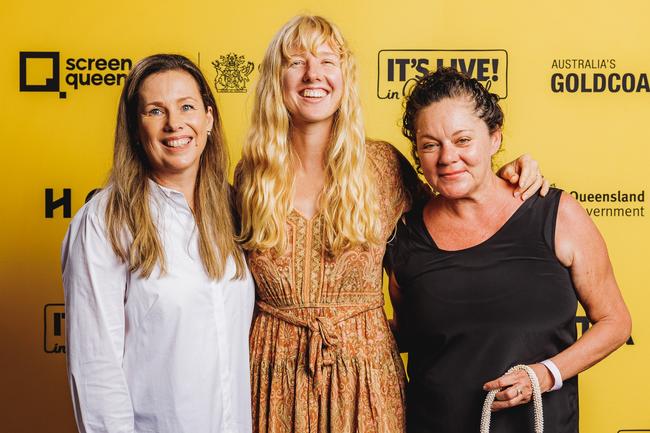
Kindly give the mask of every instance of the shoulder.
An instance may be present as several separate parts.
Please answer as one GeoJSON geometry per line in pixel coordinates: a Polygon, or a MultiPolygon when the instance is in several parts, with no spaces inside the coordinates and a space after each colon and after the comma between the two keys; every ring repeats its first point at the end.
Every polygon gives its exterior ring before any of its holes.
{"type": "Polygon", "coordinates": [[[410,178],[414,173],[412,166],[404,155],[398,149],[388,142],[371,140],[367,142],[366,147],[367,157],[370,163],[376,171],[379,176],[379,181],[393,181],[402,184],[405,178],[410,178]]]}
{"type": "Polygon", "coordinates": [[[400,160],[405,158],[400,151],[391,144],[385,141],[377,140],[368,140],[366,143],[366,150],[368,158],[373,164],[385,164],[392,165],[397,167],[400,160]]]}
{"type": "Polygon", "coordinates": [[[81,225],[85,223],[91,222],[96,225],[105,226],[105,215],[111,189],[112,188],[109,186],[95,193],[90,200],[83,205],[77,212],[73,218],[70,225],[72,227],[81,225]]]}
{"type": "Polygon", "coordinates": [[[591,221],[591,219],[587,214],[585,210],[579,202],[571,195],[561,190],[551,188],[548,195],[550,198],[552,193],[557,196],[556,200],[559,201],[558,208],[558,222],[569,224],[574,221],[585,220],[591,221]]]}
{"type": "MultiPolygon", "coordinates": [[[[525,200],[520,206],[528,211],[526,212],[532,212],[540,217],[542,222],[543,221],[549,224],[557,219],[557,215],[559,204],[562,200],[562,196],[566,194],[560,189],[554,188],[550,188],[545,197],[538,193],[533,194],[533,195],[525,200]]],[[[515,185],[508,184],[507,186],[510,191],[515,191],[515,185]]]]}
{"type": "Polygon", "coordinates": [[[71,256],[74,257],[86,255],[89,253],[95,253],[101,255],[108,245],[105,214],[109,196],[110,187],[98,192],[86,203],[80,208],[72,219],[65,235],[62,245],[62,269],[65,270],[71,256]]]}
{"type": "Polygon", "coordinates": [[[367,150],[368,158],[373,166],[374,171],[378,174],[378,181],[380,185],[391,190],[392,195],[397,188],[398,195],[405,195],[406,205],[402,210],[407,210],[412,202],[423,200],[428,200],[431,196],[431,191],[429,187],[421,181],[412,165],[402,152],[388,142],[369,140],[367,143],[367,150]]]}
{"type": "Polygon", "coordinates": [[[557,214],[557,227],[555,235],[556,251],[559,260],[566,266],[570,266],[573,262],[576,252],[582,250],[586,247],[594,249],[604,242],[595,224],[580,203],[573,196],[563,191],[559,200],[559,204],[557,214]]]}

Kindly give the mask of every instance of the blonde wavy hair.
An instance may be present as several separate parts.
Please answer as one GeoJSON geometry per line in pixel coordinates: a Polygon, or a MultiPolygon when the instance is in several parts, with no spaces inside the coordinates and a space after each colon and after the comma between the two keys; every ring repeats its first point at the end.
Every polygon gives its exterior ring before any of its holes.
{"type": "Polygon", "coordinates": [[[287,246],[286,219],[292,208],[294,185],[291,167],[298,161],[290,141],[291,118],[283,100],[282,77],[291,52],[297,49],[315,53],[320,45],[327,44],[340,55],[343,84],[341,105],[335,114],[325,165],[326,178],[324,188],[320,195],[318,206],[325,223],[325,241],[330,252],[336,253],[355,245],[379,245],[381,241],[377,192],[366,162],[366,144],[357,85],[355,60],[338,27],[321,17],[301,15],[292,19],[281,28],[268,47],[260,67],[260,76],[256,88],[251,125],[242,153],[242,160],[237,175],[237,199],[241,215],[241,231],[239,239],[246,250],[265,250],[274,248],[284,252],[287,246]]]}
{"type": "Polygon", "coordinates": [[[234,238],[234,225],[230,189],[227,178],[229,163],[228,151],[224,142],[220,118],[215,101],[208,84],[197,66],[185,57],[179,55],[159,54],[145,58],[137,63],[127,77],[119,103],[115,135],[113,164],[107,185],[109,189],[106,216],[108,237],[116,255],[129,266],[131,272],[138,272],[147,279],[158,264],[163,275],[166,271],[165,253],[149,210],[149,189],[150,169],[147,157],[138,139],[138,107],[139,89],[145,79],[153,74],[173,70],[184,71],[191,75],[197,83],[205,109],[212,108],[214,123],[201,157],[194,194],[194,213],[198,231],[200,257],[206,272],[212,279],[220,279],[224,274],[228,257],[232,256],[236,265],[236,279],[244,276],[245,260],[234,238]]]}

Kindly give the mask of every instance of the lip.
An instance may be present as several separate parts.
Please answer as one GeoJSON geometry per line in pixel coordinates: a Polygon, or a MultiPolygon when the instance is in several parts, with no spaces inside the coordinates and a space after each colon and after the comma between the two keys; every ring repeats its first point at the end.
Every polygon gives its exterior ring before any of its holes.
{"type": "Polygon", "coordinates": [[[448,180],[452,180],[457,178],[461,176],[466,171],[464,170],[457,170],[453,171],[439,172],[438,175],[440,178],[448,180]]]}
{"type": "Polygon", "coordinates": [[[160,140],[164,147],[171,151],[181,151],[186,149],[191,146],[194,141],[194,137],[189,135],[182,135],[178,136],[173,136],[164,138],[160,140]],[[168,143],[173,141],[184,140],[186,139],[189,140],[185,144],[178,146],[170,146],[168,143]]]}
{"type": "Polygon", "coordinates": [[[331,92],[330,90],[322,87],[306,87],[299,90],[298,93],[301,98],[308,101],[317,101],[322,99],[323,98],[328,96],[331,92]],[[325,94],[321,96],[306,96],[304,95],[305,91],[319,91],[323,93],[325,94]]]}

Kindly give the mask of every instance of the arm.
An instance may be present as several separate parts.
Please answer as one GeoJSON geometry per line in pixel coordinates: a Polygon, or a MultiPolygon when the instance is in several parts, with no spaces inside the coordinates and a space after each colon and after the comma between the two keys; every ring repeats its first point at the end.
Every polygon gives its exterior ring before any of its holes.
{"type": "Polygon", "coordinates": [[[63,244],[62,253],[63,282],[65,293],[68,373],[74,410],[78,428],[81,433],[107,433],[111,432],[130,433],[134,431],[133,409],[122,366],[124,348],[125,320],[124,304],[127,270],[125,265],[119,262],[106,238],[104,228],[95,215],[90,215],[88,205],[73,219],[63,244]]]}
{"type": "Polygon", "coordinates": [[[539,190],[541,195],[544,196],[549,192],[549,183],[542,175],[537,162],[529,154],[524,154],[515,160],[505,165],[498,170],[497,175],[512,184],[518,185],[514,192],[515,197],[521,196],[521,200],[526,200],[539,190]]]}
{"type": "MultiPolygon", "coordinates": [[[[551,359],[557,366],[563,379],[572,377],[595,364],[626,342],[631,332],[631,319],[615,279],[605,243],[594,223],[577,201],[567,194],[563,193],[559,206],[555,236],[556,254],[561,263],[570,269],[573,283],[579,299],[593,325],[578,341],[551,359]]],[[[524,373],[513,373],[486,384],[484,389],[488,390],[506,386],[510,387],[497,394],[497,400],[493,405],[493,411],[525,403],[530,401],[530,383],[524,373]],[[521,387],[525,390],[521,396],[517,396],[517,387],[521,387]]],[[[538,363],[531,365],[539,380],[542,393],[553,387],[553,377],[544,365],[538,363]]]]}
{"type": "Polygon", "coordinates": [[[597,363],[623,344],[628,338],[631,332],[631,319],[615,279],[605,243],[597,228],[585,211],[573,197],[564,193],[561,198],[556,233],[556,252],[559,260],[570,269],[573,282],[580,302],[593,326],[573,345],[551,359],[558,367],[563,377],[571,377],[597,363]]]}

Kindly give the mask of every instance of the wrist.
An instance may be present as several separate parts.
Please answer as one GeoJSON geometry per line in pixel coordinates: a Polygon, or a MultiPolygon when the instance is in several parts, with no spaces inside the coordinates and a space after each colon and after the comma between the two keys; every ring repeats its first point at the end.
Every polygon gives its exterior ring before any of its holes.
{"type": "Polygon", "coordinates": [[[549,370],[543,363],[538,363],[531,366],[537,377],[540,388],[541,393],[549,392],[554,385],[554,378],[552,374],[549,370]]]}
{"type": "Polygon", "coordinates": [[[544,360],[540,363],[544,366],[544,368],[551,377],[551,386],[548,391],[554,391],[559,389],[562,387],[563,383],[560,371],[554,362],[549,359],[544,360]]]}

